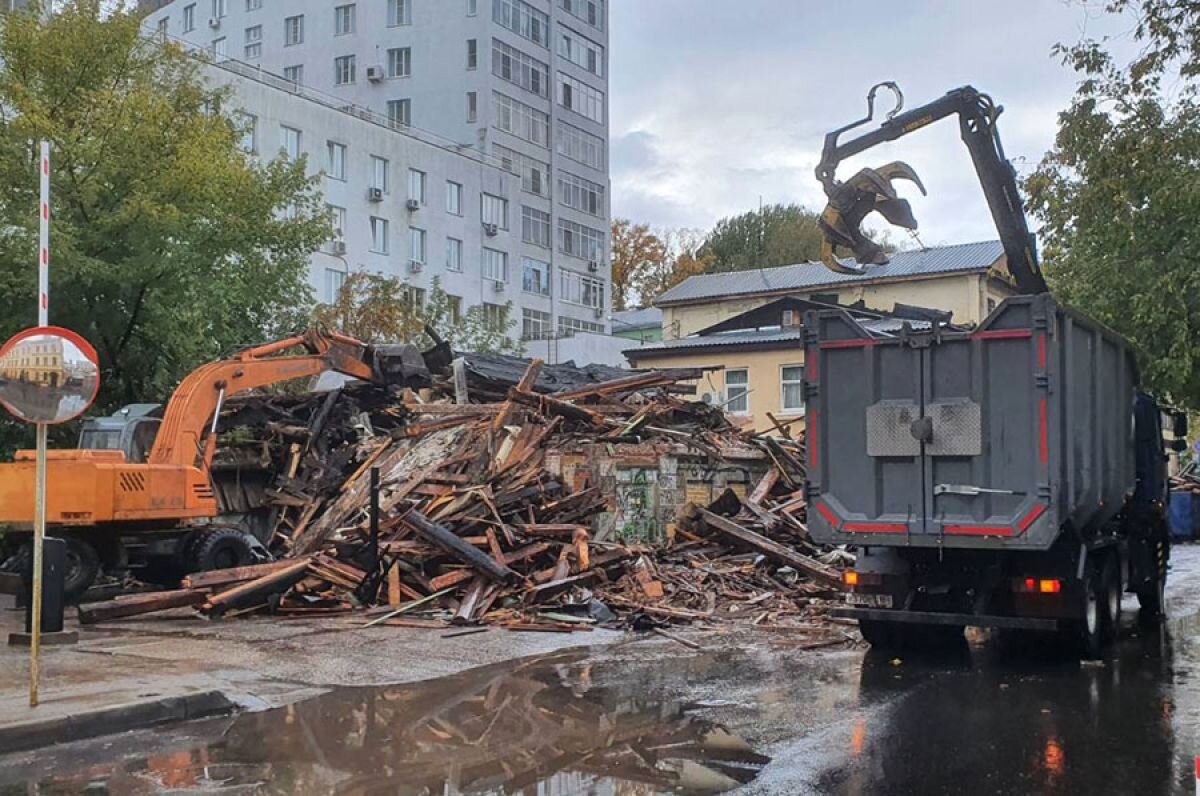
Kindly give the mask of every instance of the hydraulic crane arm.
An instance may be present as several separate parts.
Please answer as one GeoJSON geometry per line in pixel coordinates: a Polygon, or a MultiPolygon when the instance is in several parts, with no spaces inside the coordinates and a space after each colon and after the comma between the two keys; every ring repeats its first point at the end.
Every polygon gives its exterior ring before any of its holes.
{"type": "Polygon", "coordinates": [[[1006,255],[1009,270],[1022,293],[1039,293],[1047,291],[1033,237],[1028,227],[1013,167],[1004,154],[996,123],[1003,107],[995,105],[989,96],[968,85],[952,90],[933,102],[903,113],[903,96],[894,82],[875,85],[868,95],[868,112],[866,117],[827,134],[816,173],[830,201],[820,220],[825,237],[823,260],[832,270],[864,274],[865,269],[836,259],[837,247],[851,248],[859,264],[884,264],[888,258],[858,228],[864,216],[876,209],[892,222],[914,230],[917,226],[906,201],[897,197],[889,182],[895,178],[912,179],[924,191],[918,178],[906,164],[896,162],[876,170],[865,168],[845,183],[837,181],[834,174],[840,162],[882,143],[893,141],[946,117],[958,114],[961,137],[968,149],[1006,255]],[[842,134],[873,120],[875,95],[881,86],[893,91],[898,103],[879,127],[844,143],[837,141],[842,134]]]}
{"type": "Polygon", "coordinates": [[[371,361],[373,349],[358,341],[342,335],[311,330],[300,335],[243,351],[228,360],[214,362],[200,367],[185,377],[168,402],[155,444],[148,458],[148,464],[194,466],[202,451],[201,442],[207,432],[207,443],[203,447],[203,466],[208,469],[215,446],[215,426],[223,401],[236,393],[297,378],[333,371],[368,381],[381,381],[380,377],[371,361]],[[298,346],[307,353],[288,356],[275,356],[298,346]]]}

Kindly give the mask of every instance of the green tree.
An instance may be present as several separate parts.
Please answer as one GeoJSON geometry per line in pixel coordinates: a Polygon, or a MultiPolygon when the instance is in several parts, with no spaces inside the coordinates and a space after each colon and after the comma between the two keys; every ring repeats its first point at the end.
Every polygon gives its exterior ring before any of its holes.
{"type": "Polygon", "coordinates": [[[1146,382],[1157,393],[1193,408],[1200,407],[1200,270],[1195,266],[1200,222],[1200,105],[1196,97],[1197,46],[1200,41],[1200,6],[1194,2],[1120,0],[1109,5],[1111,12],[1135,11],[1139,20],[1134,32],[1144,49],[1130,65],[1119,65],[1100,43],[1089,41],[1059,51],[1082,79],[1069,107],[1060,114],[1055,144],[1025,182],[1031,208],[1040,221],[1047,280],[1058,297],[1124,334],[1138,350],[1146,382]],[[1163,91],[1163,77],[1171,78],[1171,93],[1163,91]]]}
{"type": "Polygon", "coordinates": [[[6,188],[0,201],[0,335],[34,324],[35,262],[38,222],[37,141],[52,142],[51,322],[78,330],[98,348],[102,370],[101,407],[166,398],[180,378],[199,364],[293,328],[307,317],[311,301],[307,280],[309,256],[329,234],[329,221],[314,180],[305,175],[305,164],[265,154],[261,161],[244,153],[232,95],[206,84],[200,63],[177,47],[141,37],[138,14],[124,9],[102,10],[100,0],[70,0],[56,4],[56,14],[43,23],[36,11],[6,15],[0,35],[0,181],[6,188]]]}
{"type": "Polygon", "coordinates": [[[818,214],[799,206],[775,204],[720,220],[709,234],[698,254],[712,257],[710,272],[734,271],[819,260],[822,236],[817,224],[818,214]]]}
{"type": "Polygon", "coordinates": [[[649,306],[657,296],[691,276],[705,273],[711,269],[715,259],[712,254],[700,254],[705,237],[703,231],[684,228],[669,228],[661,231],[658,236],[664,246],[666,254],[661,260],[648,262],[637,276],[636,285],[641,301],[640,306],[649,306]]]}
{"type": "Polygon", "coordinates": [[[654,297],[645,295],[640,284],[646,270],[661,270],[668,258],[667,247],[658,235],[652,232],[647,224],[636,224],[626,218],[614,218],[611,225],[611,271],[613,309],[619,311],[641,306],[654,297]]]}
{"type": "Polygon", "coordinates": [[[511,318],[512,302],[492,310],[476,304],[463,312],[460,297],[447,294],[435,276],[427,295],[423,295],[399,277],[359,270],[348,275],[333,303],[319,305],[313,313],[316,323],[342,332],[367,343],[411,343],[425,348],[434,343],[425,333],[426,324],[431,327],[456,350],[473,352],[521,354],[521,346],[509,337],[516,321],[511,318]]]}

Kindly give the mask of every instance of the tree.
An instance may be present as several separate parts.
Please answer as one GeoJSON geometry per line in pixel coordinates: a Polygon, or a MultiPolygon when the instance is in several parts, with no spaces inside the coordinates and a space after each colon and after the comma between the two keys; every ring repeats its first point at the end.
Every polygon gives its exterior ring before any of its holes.
{"type": "Polygon", "coordinates": [[[297,327],[312,303],[307,281],[309,256],[329,234],[329,221],[314,180],[306,176],[304,163],[266,156],[261,162],[244,154],[231,93],[205,85],[201,63],[177,47],[141,37],[138,14],[121,9],[102,11],[100,0],[68,0],[44,23],[35,10],[6,15],[0,39],[0,179],[7,189],[0,198],[0,335],[33,324],[38,217],[36,141],[52,142],[51,322],[78,330],[98,348],[102,371],[101,407],[165,399],[181,377],[199,364],[297,327]]]}
{"type": "Polygon", "coordinates": [[[799,206],[777,204],[720,220],[709,234],[700,252],[713,258],[710,272],[722,272],[783,265],[819,260],[822,236],[817,224],[818,214],[799,206]]]}
{"type": "Polygon", "coordinates": [[[638,283],[646,269],[661,269],[668,256],[667,249],[662,240],[645,224],[635,224],[628,219],[618,218],[613,220],[611,228],[612,294],[613,310],[620,311],[636,306],[642,306],[642,298],[638,290],[638,283]]]}
{"type": "Polygon", "coordinates": [[[711,269],[715,260],[713,255],[699,253],[705,238],[703,231],[692,229],[664,229],[659,235],[667,254],[664,259],[656,263],[648,262],[638,275],[636,281],[637,292],[641,299],[641,306],[648,306],[657,296],[691,276],[705,273],[711,269]]]}
{"type": "Polygon", "coordinates": [[[1123,68],[1094,40],[1060,50],[1066,62],[1084,77],[1069,107],[1061,113],[1055,143],[1025,184],[1032,210],[1042,222],[1041,233],[1048,280],[1057,297],[1100,320],[1126,336],[1140,353],[1143,375],[1152,390],[1180,404],[1200,408],[1200,270],[1194,265],[1200,216],[1200,108],[1191,80],[1170,100],[1161,88],[1161,79],[1177,67],[1185,76],[1197,74],[1196,46],[1200,39],[1200,10],[1196,3],[1120,0],[1110,4],[1110,11],[1138,10],[1140,20],[1135,32],[1145,49],[1133,63],[1123,68]]]}
{"type": "Polygon", "coordinates": [[[333,304],[320,304],[314,312],[314,320],[320,325],[337,329],[366,343],[411,343],[426,349],[434,343],[425,333],[426,324],[431,327],[456,350],[484,353],[521,354],[521,346],[508,336],[516,322],[510,318],[512,306],[510,302],[496,310],[489,310],[482,305],[472,306],[463,313],[460,298],[445,293],[438,278],[433,278],[427,299],[421,300],[413,287],[397,277],[363,271],[348,274],[333,304]]]}

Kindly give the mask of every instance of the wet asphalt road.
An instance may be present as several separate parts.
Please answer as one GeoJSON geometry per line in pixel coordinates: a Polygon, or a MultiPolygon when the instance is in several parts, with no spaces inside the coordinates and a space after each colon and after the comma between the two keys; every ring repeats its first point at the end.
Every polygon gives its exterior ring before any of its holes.
{"type": "Polygon", "coordinates": [[[1177,618],[1166,633],[1142,632],[1129,615],[1121,641],[1102,663],[1080,664],[1061,649],[1033,638],[1003,643],[981,637],[935,654],[895,658],[855,649],[806,651],[786,633],[763,631],[707,640],[716,651],[697,653],[666,642],[640,642],[481,668],[441,680],[396,687],[347,689],[278,710],[111,738],[0,759],[0,793],[208,793],[587,794],[591,796],[663,793],[820,794],[1192,794],[1193,755],[1200,753],[1200,619],[1200,547],[1177,550],[1170,601],[1177,618]]]}

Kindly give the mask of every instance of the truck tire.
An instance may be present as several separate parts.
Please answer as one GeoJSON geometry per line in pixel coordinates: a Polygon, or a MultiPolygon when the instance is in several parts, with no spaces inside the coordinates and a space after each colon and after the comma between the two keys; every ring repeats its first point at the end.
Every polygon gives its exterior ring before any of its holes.
{"type": "Polygon", "coordinates": [[[1081,615],[1070,632],[1075,638],[1082,658],[1089,660],[1100,659],[1104,649],[1106,636],[1104,617],[1105,609],[1105,592],[1101,577],[1094,573],[1087,578],[1081,608],[1081,615]]]}
{"type": "Polygon", "coordinates": [[[225,528],[211,528],[200,533],[191,546],[191,562],[190,571],[195,572],[246,566],[258,560],[255,552],[257,541],[251,534],[237,529],[225,528]]]}
{"type": "MultiPolygon", "coordinates": [[[[63,537],[66,541],[66,567],[64,575],[64,595],[67,602],[76,603],[94,583],[101,570],[101,562],[99,554],[92,544],[80,538],[70,535],[63,537]]],[[[33,569],[33,544],[31,540],[22,543],[15,554],[5,562],[5,569],[11,572],[25,574],[33,569]]]]}
{"type": "Polygon", "coordinates": [[[1165,578],[1159,577],[1150,583],[1146,584],[1136,591],[1140,606],[1139,619],[1144,625],[1158,625],[1166,618],[1165,588],[1165,578]]]}

